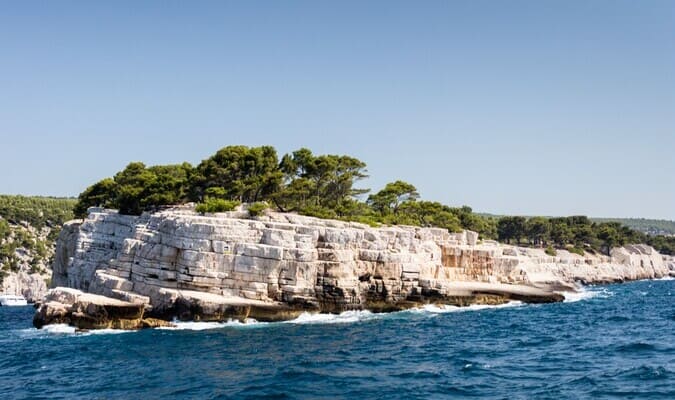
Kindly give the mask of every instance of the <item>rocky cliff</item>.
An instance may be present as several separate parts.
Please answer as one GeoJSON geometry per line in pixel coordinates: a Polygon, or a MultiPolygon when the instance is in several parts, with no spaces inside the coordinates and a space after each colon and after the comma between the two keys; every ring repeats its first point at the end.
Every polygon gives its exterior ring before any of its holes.
{"type": "Polygon", "coordinates": [[[612,257],[592,255],[581,256],[562,251],[555,256],[546,255],[543,250],[514,247],[489,241],[478,242],[477,234],[467,231],[455,234],[442,229],[399,226],[374,228],[361,224],[271,212],[251,220],[245,211],[203,216],[186,209],[174,209],[136,217],[120,215],[111,210],[91,209],[87,220],[65,224],[57,244],[52,280],[55,286],[64,286],[145,306],[148,315],[163,318],[199,319],[256,318],[262,320],[288,319],[304,311],[337,312],[354,309],[393,311],[428,303],[464,305],[472,303],[496,304],[511,300],[534,302],[560,301],[563,297],[554,291],[574,288],[575,282],[600,283],[668,276],[675,271],[675,262],[647,246],[629,246],[612,250],[612,257]]]}

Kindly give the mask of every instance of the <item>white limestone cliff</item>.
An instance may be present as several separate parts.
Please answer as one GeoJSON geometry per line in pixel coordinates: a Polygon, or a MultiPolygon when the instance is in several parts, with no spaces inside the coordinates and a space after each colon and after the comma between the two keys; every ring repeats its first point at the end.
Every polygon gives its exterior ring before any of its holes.
{"type": "Polygon", "coordinates": [[[543,250],[509,246],[490,241],[480,242],[475,232],[450,233],[443,229],[400,226],[374,228],[361,224],[271,212],[252,220],[245,211],[203,216],[186,209],[173,209],[137,217],[120,215],[113,210],[92,209],[83,223],[72,222],[63,227],[57,246],[52,278],[54,286],[65,286],[146,306],[152,315],[167,318],[174,316],[185,319],[220,319],[228,317],[254,317],[271,320],[289,318],[304,310],[335,312],[352,309],[395,310],[431,302],[462,305],[472,303],[498,303],[514,299],[535,302],[561,301],[562,297],[552,291],[574,288],[575,282],[600,283],[663,277],[675,272],[673,259],[661,255],[649,246],[629,246],[612,250],[612,257],[587,254],[582,256],[559,250],[557,256],[547,256],[543,250]]]}

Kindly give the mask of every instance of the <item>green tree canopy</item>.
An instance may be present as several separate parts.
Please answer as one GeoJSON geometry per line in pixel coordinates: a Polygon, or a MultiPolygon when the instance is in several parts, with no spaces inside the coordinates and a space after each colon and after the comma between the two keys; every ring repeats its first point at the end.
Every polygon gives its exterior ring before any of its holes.
{"type": "Polygon", "coordinates": [[[314,156],[310,150],[303,148],[281,158],[280,167],[286,184],[273,198],[275,202],[282,210],[297,211],[310,208],[315,209],[336,209],[354,197],[368,192],[368,190],[353,188],[356,182],[367,177],[366,170],[366,164],[355,158],[347,156],[331,155],[314,156]]]}
{"type": "Polygon", "coordinates": [[[504,217],[499,220],[497,226],[497,231],[499,239],[504,241],[508,243],[514,238],[518,244],[521,238],[525,236],[526,232],[526,221],[525,217],[517,216],[511,216],[509,217],[504,217]]]}
{"type": "Polygon", "coordinates": [[[419,194],[416,188],[412,184],[399,180],[394,182],[386,184],[384,188],[379,192],[368,197],[367,203],[376,211],[383,214],[393,213],[397,213],[400,205],[407,201],[415,201],[419,198],[419,194]]]}
{"type": "Polygon", "coordinates": [[[275,149],[270,146],[263,146],[250,148],[246,146],[228,146],[221,149],[213,156],[203,161],[197,166],[192,182],[191,196],[193,200],[199,201],[203,200],[207,189],[212,188],[222,188],[224,192],[223,198],[245,202],[254,202],[265,199],[279,189],[283,175],[278,166],[278,157],[275,149]]]}
{"type": "Polygon", "coordinates": [[[86,216],[87,208],[96,206],[109,207],[117,207],[116,200],[117,192],[116,194],[117,185],[113,178],[106,178],[87,188],[79,195],[78,200],[74,208],[74,213],[76,217],[82,218],[86,216]]]}
{"type": "Polygon", "coordinates": [[[551,230],[551,225],[550,221],[546,218],[542,217],[532,217],[527,220],[525,228],[528,239],[533,245],[546,245],[550,238],[551,230]]]}
{"type": "MultiPolygon", "coordinates": [[[[511,216],[499,218],[477,215],[469,206],[451,207],[438,202],[422,201],[415,185],[398,180],[389,183],[381,190],[362,201],[362,197],[370,190],[355,187],[359,181],[367,177],[366,163],[346,155],[315,155],[308,149],[302,148],[284,156],[279,160],[275,149],[270,146],[251,147],[243,146],[226,146],[194,168],[189,164],[147,166],[141,162],[132,162],[111,178],[104,179],[87,188],[80,195],[74,209],[77,216],[84,216],[88,207],[97,206],[116,208],[123,214],[137,214],[159,206],[180,204],[190,201],[200,202],[197,208],[200,212],[220,212],[234,209],[241,202],[251,203],[265,202],[281,211],[290,211],[325,218],[335,218],[372,224],[395,224],[442,227],[454,231],[467,229],[479,232],[481,238],[494,238],[518,244],[526,237],[528,245],[567,248],[571,251],[610,251],[612,247],[628,243],[649,243],[660,251],[670,254],[675,252],[675,237],[649,236],[616,223],[594,222],[584,215],[555,218],[511,216]]],[[[23,206],[39,200],[0,196],[0,214],[11,222],[26,220],[41,224],[64,220],[70,215],[71,203],[67,203],[68,212],[59,214],[57,207],[52,215],[44,216],[23,206]]],[[[252,210],[262,207],[261,203],[252,210]]]]}
{"type": "Polygon", "coordinates": [[[119,209],[120,213],[138,215],[144,210],[153,206],[181,204],[187,200],[188,183],[192,168],[189,164],[153,166],[148,168],[142,162],[132,162],[123,170],[118,173],[112,178],[106,178],[89,187],[78,196],[78,201],[74,208],[75,216],[84,217],[88,208],[94,206],[99,206],[119,209]]]}

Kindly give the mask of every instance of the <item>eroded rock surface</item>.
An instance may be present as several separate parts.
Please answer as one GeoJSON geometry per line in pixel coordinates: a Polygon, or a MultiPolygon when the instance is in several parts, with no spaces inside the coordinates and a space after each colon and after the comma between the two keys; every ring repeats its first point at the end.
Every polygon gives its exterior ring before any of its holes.
{"type": "Polygon", "coordinates": [[[591,255],[581,256],[560,250],[555,257],[546,255],[543,250],[514,247],[488,241],[480,242],[474,232],[450,233],[443,229],[398,226],[373,228],[366,225],[273,212],[252,220],[240,211],[204,217],[186,209],[168,210],[136,217],[119,215],[113,210],[92,209],[84,223],[69,223],[59,239],[53,281],[58,284],[144,306],[148,316],[203,320],[219,320],[251,317],[263,320],[289,319],[304,311],[337,312],[355,309],[392,311],[429,303],[464,305],[474,303],[497,303],[515,299],[531,302],[550,302],[563,300],[555,291],[573,288],[576,282],[599,283],[667,276],[675,269],[672,258],[664,257],[648,246],[630,246],[613,250],[611,257],[591,255]]]}
{"type": "Polygon", "coordinates": [[[33,321],[34,326],[40,328],[45,325],[52,324],[69,324],[81,329],[139,329],[149,327],[166,326],[171,325],[165,321],[144,318],[145,305],[127,302],[99,295],[84,292],[70,288],[56,288],[49,290],[42,303],[38,305],[33,321]]]}

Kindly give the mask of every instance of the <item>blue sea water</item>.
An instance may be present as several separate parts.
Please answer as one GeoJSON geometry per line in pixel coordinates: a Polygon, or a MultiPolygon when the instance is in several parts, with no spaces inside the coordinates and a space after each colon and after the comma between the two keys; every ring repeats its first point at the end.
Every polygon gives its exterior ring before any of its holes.
{"type": "Polygon", "coordinates": [[[592,287],[569,302],[543,305],[510,304],[498,307],[432,308],[388,314],[355,312],[338,315],[304,316],[288,323],[183,323],[177,329],[124,332],[75,333],[64,325],[38,331],[31,327],[32,307],[0,308],[0,398],[5,399],[148,399],[219,398],[334,399],[338,398],[393,399],[460,398],[545,399],[611,398],[675,399],[675,280],[661,280],[592,287]]]}

